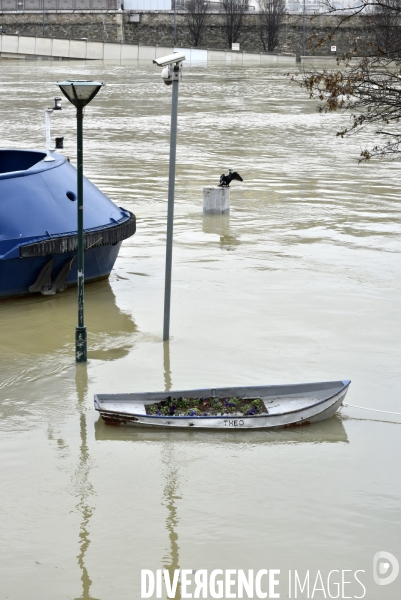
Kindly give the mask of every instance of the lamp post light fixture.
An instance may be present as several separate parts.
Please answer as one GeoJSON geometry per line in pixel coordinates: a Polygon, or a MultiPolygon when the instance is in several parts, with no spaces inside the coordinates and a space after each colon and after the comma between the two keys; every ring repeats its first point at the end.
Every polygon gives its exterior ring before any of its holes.
{"type": "Polygon", "coordinates": [[[69,101],[76,107],[77,111],[76,115],[77,119],[77,219],[78,241],[77,269],[78,291],[78,324],[75,337],[76,345],[76,362],[87,362],[87,332],[84,323],[84,244],[83,221],[83,148],[83,109],[97,94],[103,85],[103,82],[78,80],[76,81],[67,81],[57,82],[62,92],[69,101]]]}
{"type": "Polygon", "coordinates": [[[169,340],[170,314],[171,286],[172,256],[173,234],[174,201],[175,179],[176,151],[177,125],[178,107],[178,90],[179,82],[182,78],[182,63],[185,59],[185,54],[182,52],[177,52],[170,55],[153,60],[153,63],[163,68],[161,75],[166,85],[172,85],[171,133],[170,134],[170,152],[169,173],[168,196],[167,227],[166,254],[165,287],[164,310],[163,341],[169,340]]]}

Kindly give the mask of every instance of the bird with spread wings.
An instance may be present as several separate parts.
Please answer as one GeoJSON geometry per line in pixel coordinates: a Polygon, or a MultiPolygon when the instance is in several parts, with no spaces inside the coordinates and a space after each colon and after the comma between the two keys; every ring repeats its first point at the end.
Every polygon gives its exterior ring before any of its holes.
{"type": "Polygon", "coordinates": [[[220,180],[219,187],[229,187],[230,184],[232,180],[243,181],[243,178],[236,172],[229,169],[228,171],[228,175],[223,174],[220,176],[220,180]]]}

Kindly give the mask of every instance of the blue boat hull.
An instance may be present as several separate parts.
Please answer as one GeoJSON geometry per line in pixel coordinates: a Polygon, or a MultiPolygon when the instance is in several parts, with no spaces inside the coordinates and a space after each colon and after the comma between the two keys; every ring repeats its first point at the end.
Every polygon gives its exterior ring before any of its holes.
{"type": "MultiPolygon", "coordinates": [[[[73,259],[71,271],[65,282],[64,288],[77,285],[76,251],[70,253],[39,257],[17,258],[4,261],[0,261],[0,299],[29,295],[40,292],[32,292],[28,289],[34,284],[45,265],[53,258],[53,266],[51,276],[53,281],[65,264],[73,259]]],[[[117,258],[122,242],[112,245],[86,249],[84,259],[84,273],[85,283],[91,282],[108,277],[117,258]]]]}
{"type": "MultiPolygon", "coordinates": [[[[0,299],[40,293],[47,295],[56,293],[77,283],[77,171],[63,156],[53,153],[50,161],[44,152],[33,151],[0,149],[0,299]]],[[[113,267],[123,240],[133,235],[136,230],[135,216],[125,209],[118,207],[88,180],[84,177],[84,280],[89,282],[108,277],[113,267]]]]}

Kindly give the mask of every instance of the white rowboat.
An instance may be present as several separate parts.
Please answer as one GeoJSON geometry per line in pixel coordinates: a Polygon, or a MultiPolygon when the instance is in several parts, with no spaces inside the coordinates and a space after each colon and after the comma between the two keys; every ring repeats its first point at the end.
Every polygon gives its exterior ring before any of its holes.
{"type": "Polygon", "coordinates": [[[108,425],[124,425],[157,428],[155,427],[188,429],[188,427],[206,429],[266,429],[299,426],[324,420],[332,417],[341,406],[347,392],[350,380],[288,385],[274,385],[262,386],[191,389],[168,392],[113,394],[96,394],[94,398],[95,408],[108,425]],[[185,397],[198,398],[223,398],[237,397],[251,400],[259,397],[267,409],[263,414],[236,416],[230,415],[194,416],[146,415],[146,406],[159,403],[168,397],[175,398],[185,397]]]}

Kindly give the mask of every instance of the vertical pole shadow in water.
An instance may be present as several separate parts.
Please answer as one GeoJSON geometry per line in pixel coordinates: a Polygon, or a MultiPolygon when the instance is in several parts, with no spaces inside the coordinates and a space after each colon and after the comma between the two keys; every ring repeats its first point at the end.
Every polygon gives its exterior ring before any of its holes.
{"type": "Polygon", "coordinates": [[[76,366],[76,384],[78,403],[78,410],[80,417],[80,445],[79,460],[75,475],[76,494],[78,501],[76,507],[81,516],[81,521],[79,535],[79,552],[77,556],[77,560],[81,575],[82,594],[73,600],[96,600],[91,596],[90,589],[92,581],[85,565],[85,555],[90,545],[89,530],[89,522],[94,510],[88,503],[89,497],[94,494],[92,485],[89,481],[90,466],[90,458],[87,440],[87,428],[85,408],[85,398],[88,387],[87,365],[83,363],[76,366]]]}
{"type": "MultiPolygon", "coordinates": [[[[177,509],[175,501],[180,498],[178,495],[178,468],[175,460],[173,443],[169,441],[163,445],[162,461],[165,467],[164,471],[166,481],[163,493],[163,503],[166,507],[168,512],[166,522],[166,531],[167,529],[170,545],[168,554],[163,557],[163,565],[169,574],[170,582],[173,583],[174,571],[179,568],[179,555],[178,536],[176,529],[178,524],[177,509]]],[[[170,342],[167,340],[163,342],[163,357],[164,377],[165,391],[170,391],[172,386],[170,360],[170,342]]],[[[181,597],[181,587],[179,582],[173,598],[179,600],[181,597]]]]}
{"type": "MultiPolygon", "coordinates": [[[[179,562],[179,551],[177,527],[179,521],[177,511],[176,500],[182,499],[179,495],[179,477],[178,468],[175,458],[174,447],[170,442],[164,444],[162,459],[164,466],[165,480],[166,480],[163,492],[163,499],[162,503],[167,509],[166,528],[169,540],[169,547],[167,552],[163,559],[163,568],[168,571],[171,584],[172,584],[175,570],[180,569],[179,562]]],[[[177,600],[181,599],[181,586],[179,581],[173,597],[177,600]]]]}
{"type": "Polygon", "coordinates": [[[163,359],[164,375],[165,391],[170,391],[172,386],[171,374],[170,361],[170,349],[169,340],[163,342],[163,359]]]}

